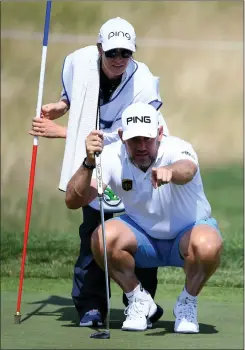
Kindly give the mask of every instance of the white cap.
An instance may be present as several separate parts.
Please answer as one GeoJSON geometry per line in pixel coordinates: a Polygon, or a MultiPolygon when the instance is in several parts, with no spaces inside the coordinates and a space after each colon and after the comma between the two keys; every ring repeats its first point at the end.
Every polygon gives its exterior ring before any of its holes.
{"type": "Polygon", "coordinates": [[[136,49],[135,43],[136,41],[136,36],[135,31],[133,27],[130,23],[123,19],[119,17],[108,20],[106,23],[105,22],[102,26],[99,33],[97,43],[101,43],[104,51],[106,51],[117,48],[122,48],[127,49],[135,53],[136,49]]]}
{"type": "Polygon", "coordinates": [[[158,113],[156,109],[152,106],[146,103],[138,102],[131,105],[125,109],[122,115],[122,129],[123,133],[122,137],[124,141],[134,137],[141,136],[143,137],[156,138],[159,126],[158,119],[158,113]]]}

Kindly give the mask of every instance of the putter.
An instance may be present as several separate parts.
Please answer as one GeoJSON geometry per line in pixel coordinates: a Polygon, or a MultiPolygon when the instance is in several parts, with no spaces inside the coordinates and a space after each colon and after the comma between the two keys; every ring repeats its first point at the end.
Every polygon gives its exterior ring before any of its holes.
{"type": "Polygon", "coordinates": [[[101,155],[97,153],[95,154],[96,168],[96,175],[98,191],[98,196],[100,208],[101,221],[102,231],[103,240],[104,256],[105,275],[106,289],[107,305],[106,326],[106,330],[102,331],[98,331],[90,335],[90,338],[99,339],[110,339],[110,331],[109,327],[110,319],[110,306],[109,285],[108,265],[107,262],[107,255],[106,240],[104,222],[104,217],[103,196],[103,181],[102,176],[101,159],[101,155]]]}

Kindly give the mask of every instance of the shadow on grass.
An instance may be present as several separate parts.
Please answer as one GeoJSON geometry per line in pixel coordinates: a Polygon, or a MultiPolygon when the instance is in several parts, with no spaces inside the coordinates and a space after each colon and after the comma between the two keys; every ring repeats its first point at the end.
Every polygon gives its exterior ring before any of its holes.
{"type": "MultiPolygon", "coordinates": [[[[50,296],[49,298],[31,303],[31,305],[39,305],[36,309],[29,313],[21,322],[25,322],[29,319],[34,316],[48,316],[57,317],[56,321],[65,322],[70,322],[66,324],[62,324],[62,327],[78,327],[79,322],[75,308],[71,299],[66,298],[57,296],[50,296]],[[49,305],[62,306],[54,311],[47,312],[41,311],[44,307],[49,305]]],[[[174,321],[169,321],[159,320],[154,324],[152,329],[147,331],[146,336],[162,336],[166,334],[174,332],[174,321]]],[[[122,323],[124,319],[124,314],[122,309],[111,309],[110,322],[110,329],[121,329],[122,323]]],[[[211,334],[218,333],[218,330],[215,329],[215,326],[207,324],[199,323],[200,333],[205,334],[211,334]]],[[[93,326],[89,328],[94,329],[93,326]]]]}

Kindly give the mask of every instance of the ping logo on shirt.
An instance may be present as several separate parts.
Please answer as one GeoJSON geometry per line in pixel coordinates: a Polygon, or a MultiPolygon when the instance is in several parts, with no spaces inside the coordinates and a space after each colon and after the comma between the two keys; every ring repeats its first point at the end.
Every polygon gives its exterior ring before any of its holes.
{"type": "Polygon", "coordinates": [[[142,116],[140,117],[136,116],[132,116],[134,117],[129,117],[126,119],[127,123],[127,125],[131,122],[135,123],[139,122],[144,123],[151,123],[151,119],[150,116],[142,116]]]}
{"type": "Polygon", "coordinates": [[[108,39],[110,39],[114,37],[114,36],[116,37],[120,37],[120,36],[128,38],[126,39],[129,40],[131,39],[131,35],[129,33],[125,33],[122,31],[116,31],[114,32],[110,32],[108,35],[108,39]]]}

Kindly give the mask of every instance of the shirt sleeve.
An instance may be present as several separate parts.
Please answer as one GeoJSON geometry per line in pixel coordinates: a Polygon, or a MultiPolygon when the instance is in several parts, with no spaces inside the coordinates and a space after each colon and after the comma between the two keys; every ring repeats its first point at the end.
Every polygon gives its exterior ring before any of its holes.
{"type": "Polygon", "coordinates": [[[169,160],[169,164],[171,164],[177,161],[186,159],[191,161],[198,165],[198,157],[191,144],[182,140],[179,140],[175,146],[173,144],[173,150],[170,155],[169,160]]]}
{"type": "Polygon", "coordinates": [[[115,121],[110,128],[103,129],[104,140],[104,144],[107,145],[111,143],[116,142],[119,140],[118,129],[121,128],[121,117],[120,119],[115,121]]]}
{"type": "Polygon", "coordinates": [[[68,100],[69,104],[71,103],[72,93],[73,72],[73,53],[69,54],[64,60],[61,76],[62,83],[63,89],[61,95],[61,100],[64,99],[68,100]]]}

